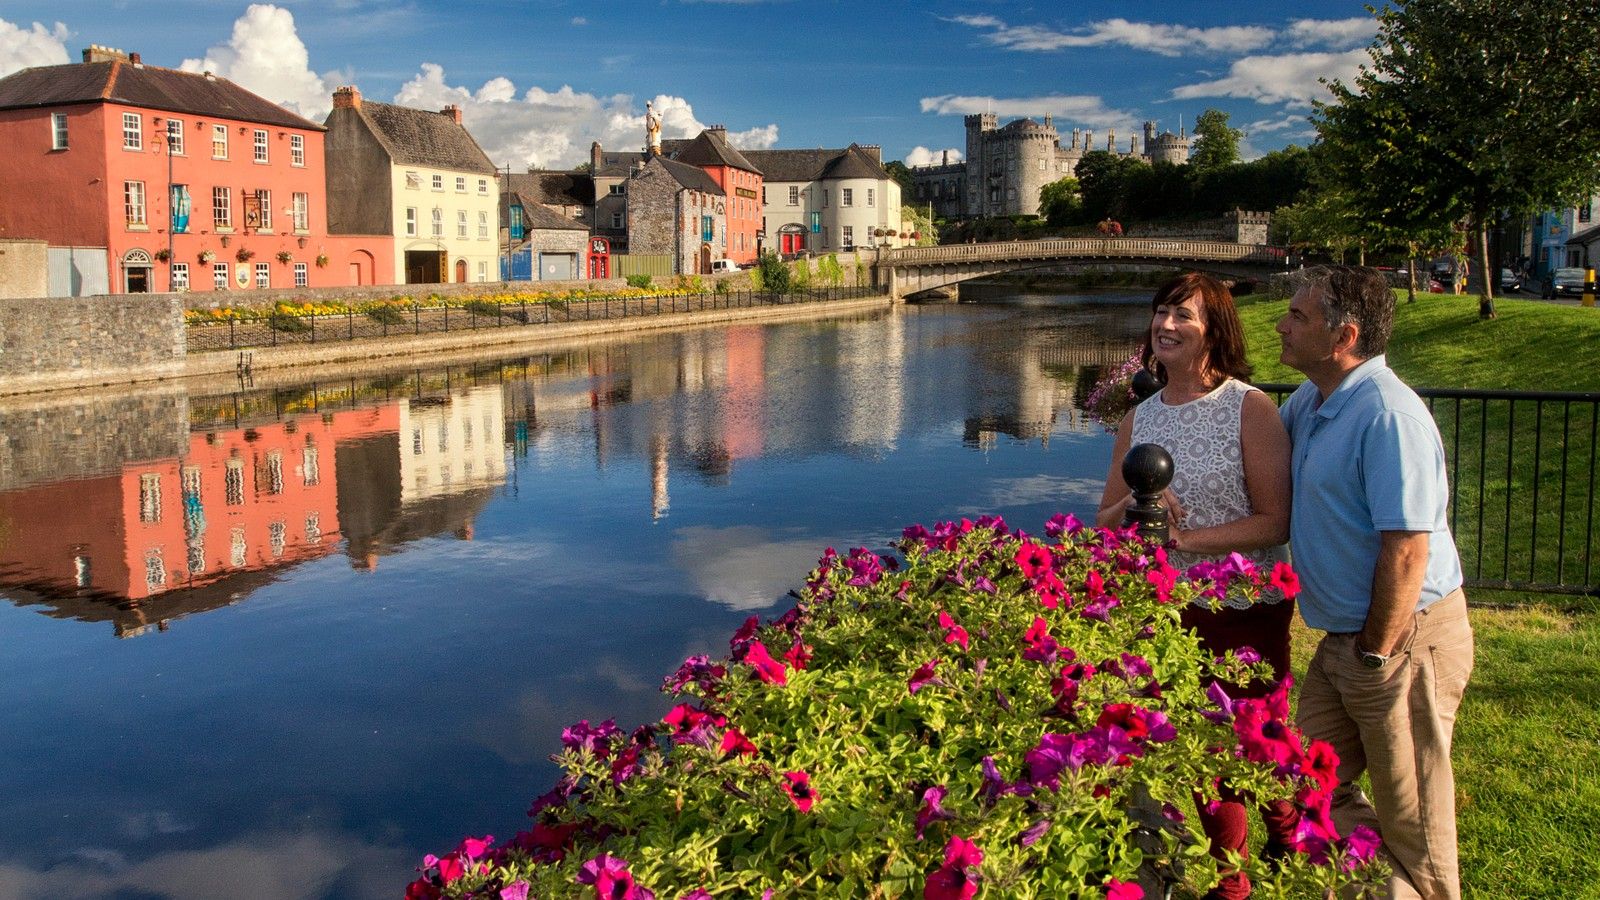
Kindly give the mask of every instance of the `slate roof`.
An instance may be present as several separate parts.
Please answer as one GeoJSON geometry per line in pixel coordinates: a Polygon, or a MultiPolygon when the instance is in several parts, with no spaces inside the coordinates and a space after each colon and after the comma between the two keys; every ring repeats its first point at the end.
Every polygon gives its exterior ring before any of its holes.
{"type": "Polygon", "coordinates": [[[672,177],[684,188],[716,196],[725,196],[723,189],[703,170],[692,165],[663,157],[657,159],[672,177]]]}
{"type": "Polygon", "coordinates": [[[725,131],[706,129],[679,149],[669,154],[675,160],[697,166],[726,166],[762,175],[760,169],[727,142],[725,131]]]}
{"type": "Polygon", "coordinates": [[[395,164],[444,169],[490,175],[496,174],[497,170],[470,133],[451,118],[439,112],[417,109],[362,99],[357,108],[336,108],[329,114],[329,122],[337,115],[358,114],[386,150],[395,164]]]}
{"type": "Polygon", "coordinates": [[[572,230],[588,232],[590,228],[583,222],[563,216],[543,205],[538,197],[514,191],[509,194],[503,194],[501,225],[505,227],[509,213],[505,212],[512,202],[523,207],[523,227],[528,230],[572,230]]]}
{"type": "Polygon", "coordinates": [[[224,78],[116,60],[29,68],[0,79],[0,109],[38,108],[72,104],[110,102],[186,115],[213,117],[321,132],[323,126],[300,116],[224,78]]]}
{"type": "Polygon", "coordinates": [[[649,157],[643,152],[608,152],[602,151],[600,164],[593,174],[597,176],[622,177],[628,176],[631,172],[635,163],[644,162],[649,157]]]}
{"type": "Polygon", "coordinates": [[[888,178],[888,174],[866,150],[853,143],[849,148],[834,149],[752,150],[744,153],[764,174],[767,182],[800,182],[847,178],[888,178]]]}
{"type": "Polygon", "coordinates": [[[586,207],[592,205],[594,194],[594,179],[586,173],[575,172],[531,171],[526,173],[512,173],[508,178],[503,173],[499,178],[502,191],[516,193],[532,201],[543,204],[586,207]]]}

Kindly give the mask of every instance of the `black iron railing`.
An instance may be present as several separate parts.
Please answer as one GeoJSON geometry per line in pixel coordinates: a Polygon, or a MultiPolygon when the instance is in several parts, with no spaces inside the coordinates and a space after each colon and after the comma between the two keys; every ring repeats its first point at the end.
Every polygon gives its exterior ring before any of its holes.
{"type": "Polygon", "coordinates": [[[728,309],[794,305],[880,296],[883,292],[873,287],[831,287],[783,294],[742,291],[549,301],[511,301],[477,300],[453,306],[421,301],[409,304],[389,304],[370,312],[347,311],[333,314],[299,315],[275,312],[254,318],[192,324],[187,328],[187,348],[190,353],[260,347],[305,345],[329,342],[512,327],[526,327],[728,309]]]}
{"type": "MultiPolygon", "coordinates": [[[[1596,566],[1596,515],[1597,439],[1600,435],[1600,393],[1574,393],[1422,388],[1417,391],[1431,409],[1443,440],[1451,486],[1450,522],[1469,586],[1563,593],[1600,594],[1600,566],[1596,566]]],[[[1263,383],[1260,387],[1282,401],[1296,385],[1263,383]]]]}

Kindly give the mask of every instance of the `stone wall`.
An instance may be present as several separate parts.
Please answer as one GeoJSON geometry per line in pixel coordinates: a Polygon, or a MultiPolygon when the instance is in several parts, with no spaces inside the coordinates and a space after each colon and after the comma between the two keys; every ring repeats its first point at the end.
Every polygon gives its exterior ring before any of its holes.
{"type": "Polygon", "coordinates": [[[186,349],[186,336],[182,320],[182,302],[174,295],[136,295],[115,297],[57,298],[48,300],[0,299],[0,395],[96,384],[154,379],[182,374],[186,349]]]}
{"type": "Polygon", "coordinates": [[[40,298],[48,295],[48,255],[46,242],[37,240],[2,240],[0,244],[0,298],[40,298]]]}
{"type": "Polygon", "coordinates": [[[0,491],[8,491],[34,484],[89,477],[118,472],[126,461],[179,457],[188,450],[188,391],[173,385],[145,391],[131,391],[125,387],[103,395],[53,394],[41,402],[20,398],[0,404],[0,491]]]}
{"type": "Polygon", "coordinates": [[[268,307],[279,301],[306,302],[334,301],[349,302],[406,297],[425,299],[432,295],[444,297],[469,296],[525,291],[555,291],[571,289],[621,290],[627,286],[622,278],[594,280],[552,281],[502,281],[437,284],[400,284],[313,288],[256,289],[232,291],[198,292],[162,296],[179,298],[186,308],[199,309],[268,307]]]}

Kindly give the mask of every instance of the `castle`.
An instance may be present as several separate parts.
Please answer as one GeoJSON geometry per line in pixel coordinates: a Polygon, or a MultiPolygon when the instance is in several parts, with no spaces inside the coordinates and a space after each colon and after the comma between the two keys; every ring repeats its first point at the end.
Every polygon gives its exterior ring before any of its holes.
{"type": "MultiPolygon", "coordinates": [[[[1038,215],[1040,189],[1047,184],[1074,175],[1081,157],[1095,148],[1093,131],[1073,128],[1070,146],[1064,147],[1050,116],[1045,116],[1042,124],[1026,117],[998,128],[993,112],[966,116],[966,161],[950,164],[947,152],[941,164],[911,168],[915,184],[914,203],[932,203],[935,216],[945,218],[1038,215]]],[[[1126,151],[1118,150],[1115,132],[1108,130],[1103,149],[1119,156],[1179,164],[1187,162],[1191,141],[1182,131],[1157,133],[1155,123],[1147,120],[1143,127],[1143,151],[1138,136],[1129,136],[1126,151]]]]}

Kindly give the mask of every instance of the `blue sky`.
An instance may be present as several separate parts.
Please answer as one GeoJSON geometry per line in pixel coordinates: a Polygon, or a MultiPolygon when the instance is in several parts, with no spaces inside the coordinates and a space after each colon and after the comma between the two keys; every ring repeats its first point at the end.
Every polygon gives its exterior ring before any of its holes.
{"type": "Polygon", "coordinates": [[[659,0],[655,2],[531,2],[467,0],[279,0],[275,3],[9,0],[0,7],[0,75],[27,66],[75,61],[91,42],[139,52],[148,64],[212,70],[320,122],[334,86],[354,83],[368,98],[422,107],[462,104],[467,126],[498,164],[565,168],[586,158],[591,140],[622,149],[641,145],[644,103],[652,99],[663,112],[666,137],[690,136],[707,124],[722,124],[746,148],[837,146],[855,142],[881,144],[885,159],[921,160],[964,145],[962,115],[987,110],[1001,119],[1052,114],[1059,130],[1093,129],[1099,147],[1112,128],[1122,146],[1147,118],[1172,131],[1209,107],[1229,112],[1233,126],[1246,130],[1246,156],[1310,140],[1309,101],[1323,96],[1318,77],[1350,78],[1376,28],[1357,0],[1301,0],[1295,3],[1179,2],[901,2],[804,0],[659,0]]]}

